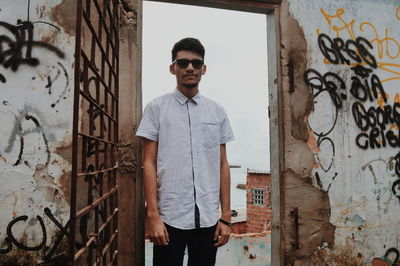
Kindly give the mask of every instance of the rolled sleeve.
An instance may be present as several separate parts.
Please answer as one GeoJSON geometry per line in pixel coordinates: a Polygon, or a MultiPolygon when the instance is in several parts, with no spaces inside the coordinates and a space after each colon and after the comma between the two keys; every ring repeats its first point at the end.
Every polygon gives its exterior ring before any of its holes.
{"type": "Polygon", "coordinates": [[[154,141],[158,142],[159,132],[159,121],[158,116],[154,107],[150,102],[146,107],[144,111],[143,116],[136,133],[136,136],[145,138],[154,141]]]}

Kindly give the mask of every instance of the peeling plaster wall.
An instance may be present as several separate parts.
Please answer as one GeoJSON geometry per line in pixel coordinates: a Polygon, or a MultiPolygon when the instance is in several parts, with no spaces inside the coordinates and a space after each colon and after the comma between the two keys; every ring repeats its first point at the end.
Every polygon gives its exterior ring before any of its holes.
{"type": "Polygon", "coordinates": [[[400,141],[399,135],[400,117],[399,59],[400,55],[400,1],[322,0],[292,0],[283,2],[280,11],[282,87],[284,146],[285,155],[283,171],[283,229],[286,264],[314,265],[323,263],[356,265],[361,264],[384,265],[399,264],[400,234],[400,141]]]}
{"type": "Polygon", "coordinates": [[[1,182],[0,191],[0,264],[22,265],[24,263],[35,265],[42,262],[51,262],[61,266],[62,257],[66,250],[65,242],[66,238],[59,225],[65,226],[69,218],[69,180],[71,168],[71,156],[74,59],[75,35],[75,0],[13,0],[0,0],[0,175],[1,182]],[[56,241],[58,237],[63,241],[56,241]]]}

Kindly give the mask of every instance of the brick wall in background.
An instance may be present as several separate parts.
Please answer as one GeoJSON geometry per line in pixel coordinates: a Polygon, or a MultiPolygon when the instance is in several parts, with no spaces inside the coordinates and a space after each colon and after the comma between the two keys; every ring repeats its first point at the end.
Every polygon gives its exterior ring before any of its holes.
{"type": "Polygon", "coordinates": [[[271,199],[270,195],[271,189],[271,181],[270,174],[265,172],[258,171],[252,170],[248,170],[247,177],[247,229],[247,233],[257,233],[266,232],[271,230],[271,218],[272,220],[271,199]],[[263,204],[256,204],[253,200],[253,189],[262,189],[263,191],[264,199],[263,204]]]}

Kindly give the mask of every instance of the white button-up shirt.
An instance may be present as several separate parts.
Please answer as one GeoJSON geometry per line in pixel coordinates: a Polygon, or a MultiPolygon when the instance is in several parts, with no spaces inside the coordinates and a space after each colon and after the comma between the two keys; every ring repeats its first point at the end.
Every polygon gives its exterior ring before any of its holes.
{"type": "Polygon", "coordinates": [[[222,107],[213,101],[199,94],[190,99],[183,95],[178,89],[173,92],[157,98],[150,102],[146,107],[136,135],[158,142],[157,165],[158,189],[158,206],[161,219],[170,226],[181,229],[195,229],[195,206],[197,204],[200,218],[200,227],[209,227],[215,225],[219,218],[220,182],[220,145],[233,140],[234,136],[226,113],[222,107]]]}

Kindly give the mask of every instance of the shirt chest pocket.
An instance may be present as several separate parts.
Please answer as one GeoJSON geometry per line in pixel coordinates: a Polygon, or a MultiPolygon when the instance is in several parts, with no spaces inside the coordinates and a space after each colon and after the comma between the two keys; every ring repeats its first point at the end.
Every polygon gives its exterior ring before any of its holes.
{"type": "Polygon", "coordinates": [[[220,142],[220,133],[219,126],[217,123],[213,122],[203,122],[201,125],[201,131],[203,145],[208,148],[214,148],[219,146],[220,142]]]}

